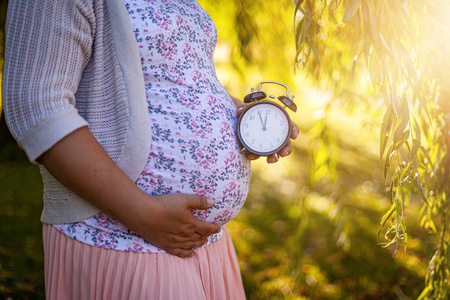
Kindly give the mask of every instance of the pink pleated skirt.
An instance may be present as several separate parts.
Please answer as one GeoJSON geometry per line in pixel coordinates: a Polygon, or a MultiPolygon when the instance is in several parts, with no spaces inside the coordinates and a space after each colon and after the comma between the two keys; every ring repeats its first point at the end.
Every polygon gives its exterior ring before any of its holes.
{"type": "Polygon", "coordinates": [[[104,299],[110,300],[119,299],[129,300],[142,299],[192,299],[196,300],[207,299],[245,299],[245,295],[235,250],[228,232],[225,228],[223,237],[218,241],[210,245],[198,248],[194,256],[190,258],[181,258],[165,253],[142,253],[110,250],[92,246],[75,240],[63,234],[51,225],[43,224],[43,235],[45,262],[45,278],[46,298],[62,300],[69,299],[77,300],[104,299]]]}

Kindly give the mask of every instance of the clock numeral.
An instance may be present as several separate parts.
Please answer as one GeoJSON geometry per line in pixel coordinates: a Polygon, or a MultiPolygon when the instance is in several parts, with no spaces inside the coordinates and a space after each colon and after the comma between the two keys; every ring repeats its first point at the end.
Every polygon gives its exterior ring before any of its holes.
{"type": "Polygon", "coordinates": [[[249,123],[247,122],[248,123],[244,123],[244,127],[247,128],[249,127],[249,123]]]}
{"type": "Polygon", "coordinates": [[[255,118],[254,114],[253,116],[252,114],[249,119],[250,120],[254,120],[255,118]]]}
{"type": "Polygon", "coordinates": [[[252,140],[252,146],[255,142],[255,139],[252,140]]]}
{"type": "Polygon", "coordinates": [[[264,146],[264,144],[262,143],[258,146],[262,149],[264,146]]]}
{"type": "Polygon", "coordinates": [[[245,134],[246,137],[249,137],[250,135],[249,131],[248,133],[247,131],[245,134]]]}

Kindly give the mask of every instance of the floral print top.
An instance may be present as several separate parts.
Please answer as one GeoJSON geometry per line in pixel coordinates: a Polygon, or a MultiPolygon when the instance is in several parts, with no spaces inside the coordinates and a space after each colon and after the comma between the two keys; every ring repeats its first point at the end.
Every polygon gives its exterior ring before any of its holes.
{"type": "MultiPolygon", "coordinates": [[[[206,210],[192,210],[193,214],[200,219],[217,224],[223,225],[236,216],[244,204],[248,191],[250,180],[250,163],[240,154],[236,134],[236,107],[217,78],[213,58],[213,54],[217,39],[216,27],[210,17],[195,0],[124,0],[133,27],[140,52],[147,96],[149,117],[152,124],[152,143],[148,161],[136,183],[142,189],[151,196],[170,193],[180,193],[201,195],[213,198],[216,202],[213,208],[206,210]]],[[[166,252],[149,243],[117,221],[104,213],[100,213],[81,222],[67,224],[55,225],[58,230],[79,241],[99,247],[124,251],[147,252],[166,252]]],[[[222,236],[222,231],[209,237],[207,245],[216,241],[222,236]]]]}

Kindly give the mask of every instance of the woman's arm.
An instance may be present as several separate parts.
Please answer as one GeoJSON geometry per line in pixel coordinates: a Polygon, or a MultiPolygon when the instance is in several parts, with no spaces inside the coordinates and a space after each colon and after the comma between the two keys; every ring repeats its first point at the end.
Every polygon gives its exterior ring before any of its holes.
{"type": "Polygon", "coordinates": [[[170,194],[158,196],[150,196],[145,193],[115,164],[90,132],[87,127],[82,127],[62,139],[37,159],[51,174],[64,185],[89,202],[116,219],[154,245],[180,257],[187,257],[194,254],[193,249],[206,243],[208,236],[220,230],[220,226],[197,219],[188,209],[207,209],[213,206],[214,202],[208,202],[207,198],[202,196],[179,194],[170,194]]]}

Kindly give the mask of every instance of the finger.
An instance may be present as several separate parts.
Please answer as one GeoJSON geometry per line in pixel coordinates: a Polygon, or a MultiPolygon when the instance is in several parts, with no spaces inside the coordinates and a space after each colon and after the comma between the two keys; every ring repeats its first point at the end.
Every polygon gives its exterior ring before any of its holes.
{"type": "Polygon", "coordinates": [[[246,157],[247,157],[248,160],[255,160],[259,158],[260,158],[260,156],[256,154],[248,152],[246,157]]]}
{"type": "Polygon", "coordinates": [[[184,250],[194,249],[202,246],[206,244],[208,240],[208,238],[199,234],[195,233],[192,238],[187,238],[174,235],[171,235],[167,236],[165,242],[160,245],[158,245],[159,247],[168,251],[171,249],[186,249],[184,250]]]}
{"type": "Polygon", "coordinates": [[[188,258],[194,256],[195,254],[194,250],[190,249],[184,249],[177,248],[170,250],[165,250],[168,252],[173,255],[183,258],[188,258]]]}
{"type": "Polygon", "coordinates": [[[243,111],[248,105],[249,104],[244,104],[240,106],[237,108],[236,114],[237,112],[237,117],[239,117],[243,111]]]}
{"type": "Polygon", "coordinates": [[[191,213],[190,213],[185,216],[185,225],[181,226],[178,235],[181,236],[190,238],[195,233],[200,235],[204,237],[210,236],[212,234],[217,233],[221,230],[221,226],[207,222],[208,221],[201,220],[196,217],[191,213]]]}
{"type": "Polygon", "coordinates": [[[299,129],[297,125],[295,123],[291,121],[292,129],[291,133],[291,137],[292,139],[296,139],[298,137],[299,133],[299,129]]]}
{"type": "Polygon", "coordinates": [[[172,235],[167,237],[168,242],[169,242],[174,245],[181,247],[183,246],[183,247],[187,244],[195,242],[202,241],[206,239],[207,238],[203,235],[194,231],[195,230],[196,230],[195,226],[192,226],[193,230],[188,230],[182,231],[177,235],[172,235]]]}
{"type": "Polygon", "coordinates": [[[279,153],[281,157],[283,157],[287,156],[292,153],[293,146],[292,145],[291,141],[288,141],[288,142],[285,147],[282,148],[279,153]]]}
{"type": "Polygon", "coordinates": [[[276,153],[268,156],[267,157],[267,163],[272,164],[278,162],[279,158],[278,154],[276,153]]]}
{"type": "Polygon", "coordinates": [[[191,249],[195,249],[202,246],[206,244],[208,240],[207,239],[206,237],[205,237],[200,240],[192,241],[187,242],[182,245],[179,245],[178,248],[189,250],[191,249]]]}
{"type": "Polygon", "coordinates": [[[214,199],[205,197],[206,196],[190,195],[185,195],[184,199],[187,206],[187,208],[196,209],[208,209],[214,206],[215,202],[214,199]]]}
{"type": "Polygon", "coordinates": [[[219,232],[221,229],[222,228],[218,225],[210,223],[205,221],[200,220],[196,219],[198,220],[197,224],[197,228],[195,231],[196,233],[201,234],[201,235],[206,237],[219,232]]]}

